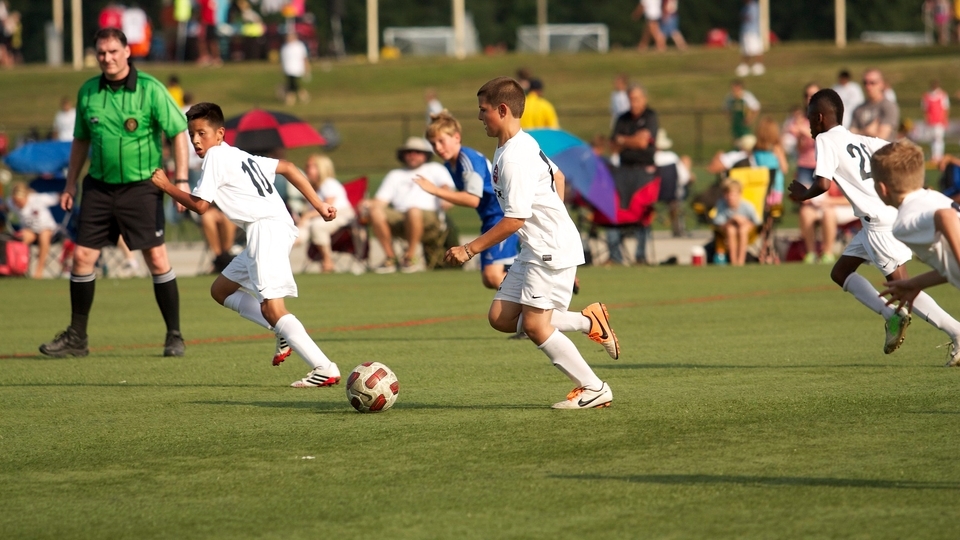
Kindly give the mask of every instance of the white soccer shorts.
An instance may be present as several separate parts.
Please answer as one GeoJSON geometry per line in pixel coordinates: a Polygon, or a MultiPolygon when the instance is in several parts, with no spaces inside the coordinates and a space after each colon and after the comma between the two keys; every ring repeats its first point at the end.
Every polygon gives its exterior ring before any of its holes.
{"type": "Polygon", "coordinates": [[[912,257],[912,252],[906,245],[900,242],[893,236],[892,231],[889,227],[882,227],[874,228],[864,227],[854,237],[844,250],[842,255],[856,257],[869,261],[882,272],[884,276],[889,276],[896,268],[909,261],[912,257]]]}
{"type": "Polygon", "coordinates": [[[273,299],[298,296],[298,291],[290,263],[290,252],[297,235],[297,229],[291,225],[280,221],[262,220],[249,225],[246,231],[247,247],[235,257],[222,273],[224,277],[238,284],[252,295],[261,303],[266,299],[273,299]]]}
{"type": "Polygon", "coordinates": [[[567,310],[572,298],[577,267],[554,269],[526,262],[516,262],[510,267],[495,296],[494,300],[502,300],[546,310],[552,309],[567,310]]]}

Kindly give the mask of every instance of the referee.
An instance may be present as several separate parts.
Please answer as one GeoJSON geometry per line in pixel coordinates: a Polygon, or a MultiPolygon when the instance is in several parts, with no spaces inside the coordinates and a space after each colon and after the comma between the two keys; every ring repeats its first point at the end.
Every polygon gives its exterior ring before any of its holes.
{"type": "Polygon", "coordinates": [[[78,91],[74,137],[71,149],[66,186],[60,200],[63,210],[72,210],[77,194],[77,180],[90,153],[89,173],[83,180],[83,198],[80,206],[77,238],[70,281],[71,325],[53,340],[40,346],[40,352],[49,356],[86,356],[88,352],[87,324],[95,293],[95,264],[103,247],[116,245],[120,234],[131,249],[141,250],[153,279],[155,297],[167,328],[163,356],[182,356],[185,352],[179,318],[179,296],[175,273],[170,265],[164,241],[163,193],[150,182],[152,172],[162,165],[162,133],[173,141],[176,183],[187,183],[188,144],[185,117],[161,83],[150,75],[137,71],[129,61],[131,52],[125,35],[119,29],[108,28],[97,31],[94,38],[101,76],[88,80],[78,91]]]}

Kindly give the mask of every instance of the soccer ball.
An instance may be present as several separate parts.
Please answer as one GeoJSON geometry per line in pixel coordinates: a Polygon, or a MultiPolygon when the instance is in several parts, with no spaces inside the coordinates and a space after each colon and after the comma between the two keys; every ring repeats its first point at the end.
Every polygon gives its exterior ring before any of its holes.
{"type": "Polygon", "coordinates": [[[386,411],[395,403],[399,392],[399,385],[396,375],[384,364],[377,362],[366,362],[353,369],[347,380],[346,389],[347,399],[356,410],[362,413],[386,411]]]}

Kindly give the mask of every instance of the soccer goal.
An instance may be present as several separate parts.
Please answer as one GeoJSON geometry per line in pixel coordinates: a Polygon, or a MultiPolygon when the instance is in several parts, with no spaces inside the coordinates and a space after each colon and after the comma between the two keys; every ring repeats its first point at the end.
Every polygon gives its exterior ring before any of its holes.
{"type": "MultiPolygon", "coordinates": [[[[548,51],[578,52],[584,50],[590,50],[603,53],[607,52],[609,48],[609,37],[608,28],[605,24],[597,23],[589,24],[551,24],[545,25],[545,29],[548,51]]],[[[538,25],[520,26],[517,31],[517,50],[525,52],[536,52],[540,50],[540,31],[538,25]]]]}
{"type": "MultiPolygon", "coordinates": [[[[384,45],[398,49],[402,54],[419,56],[430,55],[440,55],[455,56],[456,52],[455,36],[453,27],[445,26],[441,27],[389,27],[384,30],[383,37],[384,45]]],[[[477,32],[471,15],[467,13],[465,18],[464,41],[465,54],[469,56],[477,54],[481,48],[477,32]]]]}

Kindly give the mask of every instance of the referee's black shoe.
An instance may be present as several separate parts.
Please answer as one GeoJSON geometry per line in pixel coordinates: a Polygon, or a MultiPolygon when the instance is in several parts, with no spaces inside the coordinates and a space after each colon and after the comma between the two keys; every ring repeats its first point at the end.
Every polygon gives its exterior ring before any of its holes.
{"type": "Polygon", "coordinates": [[[50,342],[42,344],[38,349],[42,354],[53,357],[77,356],[80,357],[87,356],[89,352],[87,338],[81,338],[79,334],[71,327],[67,327],[67,329],[59,334],[50,342]]]}
{"type": "Polygon", "coordinates": [[[167,333],[166,336],[163,356],[168,357],[177,357],[184,356],[185,352],[185,345],[180,331],[175,330],[167,333]]]}

